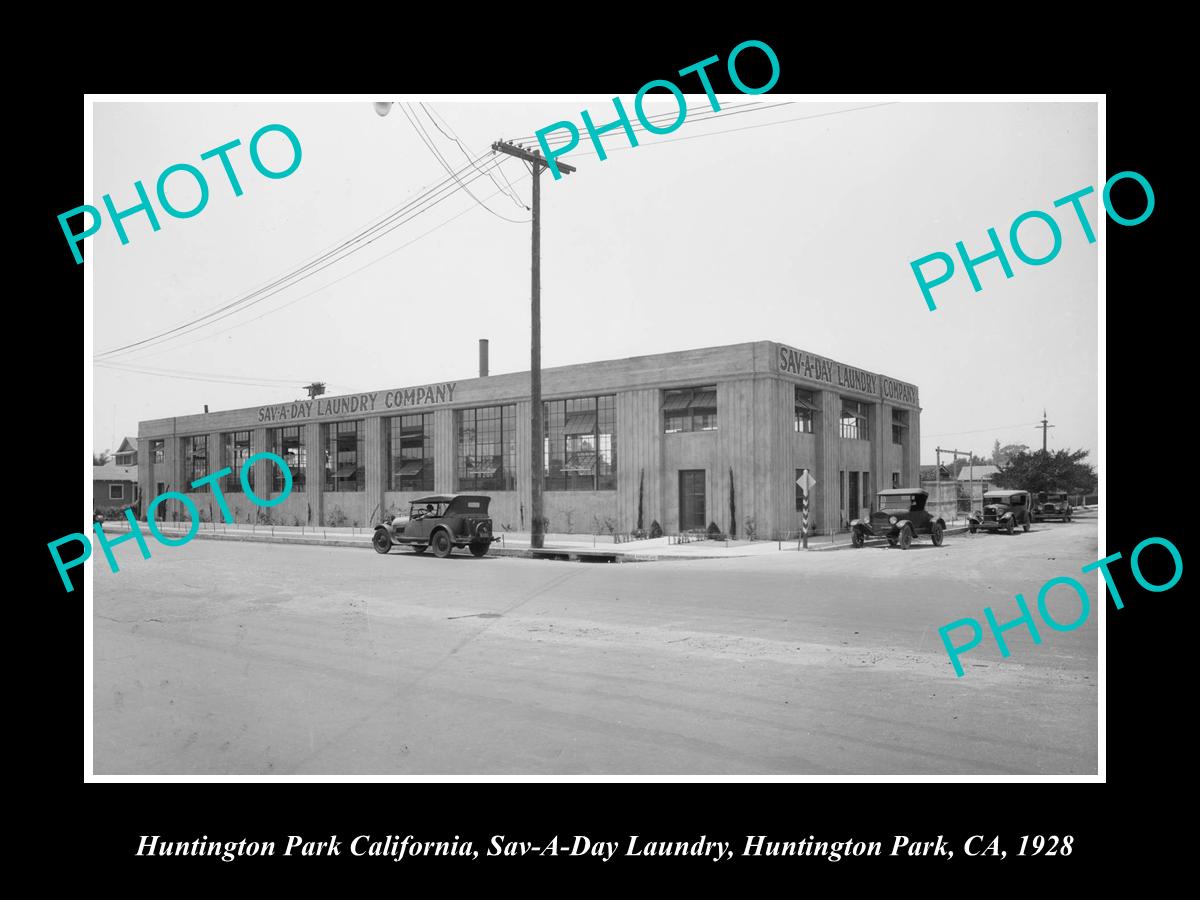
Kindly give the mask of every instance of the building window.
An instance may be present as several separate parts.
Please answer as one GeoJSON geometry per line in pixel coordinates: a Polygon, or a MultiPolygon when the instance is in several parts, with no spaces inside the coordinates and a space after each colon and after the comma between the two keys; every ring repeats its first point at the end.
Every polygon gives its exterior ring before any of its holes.
{"type": "MultiPolygon", "coordinates": [[[[252,455],[250,430],[222,434],[222,441],[225,456],[224,465],[232,469],[231,474],[227,477],[225,490],[229,492],[242,492],[241,473],[247,459],[252,455]]],[[[252,473],[247,473],[247,479],[253,488],[252,473]]]]}
{"type": "Polygon", "coordinates": [[[123,485],[119,483],[115,484],[109,484],[109,500],[117,500],[124,499],[123,489],[123,485]]]}
{"type": "Polygon", "coordinates": [[[322,424],[322,442],[325,454],[324,479],[324,490],[328,492],[353,492],[365,490],[364,447],[364,429],[362,420],[322,424]]]}
{"type": "Polygon", "coordinates": [[[864,402],[843,399],[841,400],[842,408],[840,423],[840,437],[848,439],[870,440],[869,421],[869,405],[864,402]]]}
{"type": "Polygon", "coordinates": [[[434,487],[433,414],[428,413],[394,417],[384,420],[388,442],[385,457],[388,461],[388,480],[387,489],[391,491],[432,491],[434,487]]]}
{"type": "Polygon", "coordinates": [[[892,472],[892,488],[896,489],[900,488],[900,472],[892,472]]]}
{"type": "Polygon", "coordinates": [[[908,411],[904,410],[892,409],[892,442],[895,444],[904,444],[905,431],[908,427],[908,411]]]}
{"type": "Polygon", "coordinates": [[[184,490],[188,492],[209,492],[209,484],[193,487],[192,483],[204,477],[208,472],[208,434],[182,438],[182,454],[184,462],[183,470],[185,485],[184,490]]]}
{"type": "MultiPolygon", "coordinates": [[[[292,491],[305,492],[307,461],[303,426],[293,426],[267,429],[267,442],[269,451],[281,457],[287,464],[292,476],[292,491]]],[[[271,465],[273,475],[272,492],[282,494],[285,484],[284,475],[277,465],[271,465]]]]}
{"type": "Polygon", "coordinates": [[[163,464],[165,457],[165,441],[161,439],[150,441],[150,447],[152,462],[156,464],[163,464]]]}
{"type": "Polygon", "coordinates": [[[795,387],[795,409],[794,428],[797,433],[814,433],[814,415],[817,409],[815,391],[795,387]]]}
{"type": "Polygon", "coordinates": [[[717,430],[717,390],[715,385],[675,390],[667,390],[663,392],[662,408],[664,413],[664,433],[672,433],[717,430]]]}
{"type": "Polygon", "coordinates": [[[615,429],[615,394],[606,396],[544,402],[544,454],[545,490],[616,490],[615,429]]]}
{"type": "Polygon", "coordinates": [[[516,404],[460,410],[458,414],[458,442],[456,462],[458,486],[459,490],[516,490],[515,466],[516,462],[515,434],[516,428],[516,404]]]}
{"type": "Polygon", "coordinates": [[[871,506],[872,497],[870,491],[870,473],[865,471],[861,473],[861,484],[863,509],[865,513],[869,513],[871,506]]]}

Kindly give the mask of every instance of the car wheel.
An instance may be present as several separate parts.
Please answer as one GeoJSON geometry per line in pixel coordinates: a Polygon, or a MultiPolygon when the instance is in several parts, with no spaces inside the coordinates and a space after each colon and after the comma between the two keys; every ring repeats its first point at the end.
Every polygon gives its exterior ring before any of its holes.
{"type": "Polygon", "coordinates": [[[860,548],[864,546],[865,540],[864,536],[861,530],[855,529],[852,533],[852,545],[857,548],[860,548]]]}
{"type": "Polygon", "coordinates": [[[977,525],[973,523],[969,525],[969,533],[973,534],[977,534],[978,529],[977,525]]]}
{"type": "Polygon", "coordinates": [[[907,526],[901,530],[899,541],[899,545],[902,550],[907,550],[911,546],[912,536],[912,532],[907,526]]]}
{"type": "Polygon", "coordinates": [[[428,548],[428,544],[413,544],[412,547],[413,552],[418,555],[423,554],[428,548]]]}
{"type": "Polygon", "coordinates": [[[1010,518],[1006,524],[1005,529],[1006,534],[1011,535],[1014,533],[1013,519],[1010,518]]]}
{"type": "Polygon", "coordinates": [[[1027,521],[1023,523],[1023,532],[1027,534],[1030,530],[1030,523],[1027,521]]]}
{"type": "Polygon", "coordinates": [[[435,555],[439,558],[446,558],[451,554],[452,546],[448,533],[444,530],[439,530],[432,536],[431,543],[435,555]]]}
{"type": "Polygon", "coordinates": [[[374,534],[372,543],[375,550],[381,554],[385,554],[389,552],[392,544],[390,536],[384,529],[377,529],[374,534]]]}
{"type": "Polygon", "coordinates": [[[941,546],[943,542],[943,530],[941,526],[935,523],[932,527],[931,532],[932,541],[935,546],[941,546]]]}
{"type": "Polygon", "coordinates": [[[469,550],[474,557],[482,557],[488,552],[489,544],[483,541],[474,541],[469,544],[469,550]]]}

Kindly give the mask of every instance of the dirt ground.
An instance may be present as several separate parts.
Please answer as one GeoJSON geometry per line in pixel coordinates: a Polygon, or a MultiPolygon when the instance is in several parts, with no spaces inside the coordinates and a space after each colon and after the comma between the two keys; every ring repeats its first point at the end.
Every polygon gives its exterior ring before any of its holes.
{"type": "MultiPolygon", "coordinates": [[[[1096,522],[1037,525],[1028,535],[952,535],[940,549],[925,541],[909,550],[870,548],[821,553],[786,552],[745,559],[597,564],[461,556],[443,560],[396,550],[385,556],[357,549],[193,541],[181,549],[155,546],[149,561],[127,545],[117,550],[120,573],[95,568],[93,761],[96,774],[1095,774],[1097,768],[1097,600],[1095,574],[1080,576],[1080,567],[1098,558],[1096,522]],[[1075,576],[1090,588],[1092,612],[1084,626],[1065,634],[1043,627],[1039,646],[1024,628],[1006,632],[1013,655],[1003,660],[991,635],[962,659],[967,675],[956,678],[937,628],[992,606],[1001,623],[1016,617],[1018,591],[1033,609],[1042,583],[1061,574],[1075,576]]],[[[1073,622],[1080,608],[1072,590],[1058,587],[1048,601],[1058,621],[1073,622]]]]}

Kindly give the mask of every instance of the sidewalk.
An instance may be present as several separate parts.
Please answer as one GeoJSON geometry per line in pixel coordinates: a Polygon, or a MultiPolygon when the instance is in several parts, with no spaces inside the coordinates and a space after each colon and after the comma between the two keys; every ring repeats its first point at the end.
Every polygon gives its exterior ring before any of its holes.
{"type": "MultiPolygon", "coordinates": [[[[543,549],[537,556],[606,559],[631,562],[667,559],[706,559],[760,556],[797,551],[798,539],[793,535],[785,540],[696,540],[685,543],[674,543],[675,537],[665,537],[614,543],[612,535],[546,534],[543,549]]],[[[371,541],[373,530],[368,528],[202,523],[195,537],[212,540],[310,545],[372,549],[371,541]]],[[[489,551],[489,555],[532,557],[529,532],[500,532],[489,551]]],[[[846,549],[851,547],[849,533],[809,536],[808,552],[846,549]]],[[[166,536],[176,538],[186,534],[188,527],[182,523],[158,523],[159,530],[166,536]]],[[[110,534],[127,533],[128,528],[124,521],[104,522],[105,531],[110,534]]],[[[967,526],[951,524],[945,532],[949,535],[965,531],[967,526]]],[[[403,547],[396,547],[392,552],[411,552],[403,547]]],[[[147,531],[145,523],[141,523],[143,532],[147,531]]]]}

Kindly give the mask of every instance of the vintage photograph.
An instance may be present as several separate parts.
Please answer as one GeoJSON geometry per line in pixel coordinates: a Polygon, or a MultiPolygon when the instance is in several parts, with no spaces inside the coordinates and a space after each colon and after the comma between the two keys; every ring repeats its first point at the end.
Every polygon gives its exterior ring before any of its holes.
{"type": "Polygon", "coordinates": [[[714,776],[1097,776],[1099,615],[1099,512],[1098,237],[1108,197],[1099,169],[1098,101],[829,98],[706,90],[680,77],[679,88],[613,97],[97,98],[92,106],[87,204],[63,217],[64,252],[84,261],[91,313],[91,531],[51,546],[66,591],[88,584],[90,701],[85,739],[94,776],[714,776]]]}

